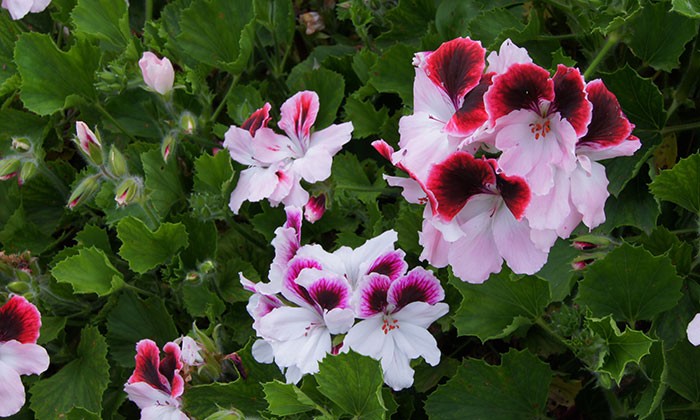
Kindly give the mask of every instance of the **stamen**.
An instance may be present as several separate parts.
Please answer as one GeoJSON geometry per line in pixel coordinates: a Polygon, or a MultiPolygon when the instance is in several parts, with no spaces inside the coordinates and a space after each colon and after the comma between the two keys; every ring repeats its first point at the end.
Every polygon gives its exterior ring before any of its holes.
{"type": "Polygon", "coordinates": [[[550,120],[548,119],[541,123],[530,123],[529,126],[533,135],[534,133],[535,140],[539,140],[541,136],[541,138],[545,138],[546,136],[551,130],[550,120]]]}
{"type": "Polygon", "coordinates": [[[389,316],[385,315],[383,318],[383,323],[381,328],[385,335],[389,333],[391,331],[395,329],[399,329],[400,327],[398,320],[390,318],[389,316]]]}

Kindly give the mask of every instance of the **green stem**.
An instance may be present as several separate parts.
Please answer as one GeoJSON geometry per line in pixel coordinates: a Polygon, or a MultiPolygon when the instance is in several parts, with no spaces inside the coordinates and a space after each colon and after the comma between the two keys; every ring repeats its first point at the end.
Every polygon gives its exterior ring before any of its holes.
{"type": "Polygon", "coordinates": [[[238,82],[240,75],[235,75],[232,79],[231,83],[225,95],[222,99],[220,103],[212,115],[211,120],[213,122],[215,122],[221,112],[226,105],[228,98],[233,91],[238,82]]]}
{"type": "Polygon", "coordinates": [[[566,340],[554,331],[544,319],[539,317],[535,320],[535,324],[543,330],[550,336],[558,342],[568,348],[573,350],[571,344],[566,340]]]}
{"type": "Polygon", "coordinates": [[[143,210],[146,215],[151,223],[153,228],[158,227],[160,223],[160,219],[156,213],[156,212],[151,201],[146,199],[138,203],[143,210]]]}
{"type": "Polygon", "coordinates": [[[589,80],[591,76],[594,72],[597,67],[602,61],[606,56],[611,49],[617,44],[619,40],[619,35],[615,32],[611,32],[608,36],[605,43],[597,54],[591,62],[586,70],[583,75],[584,79],[589,80]]]}
{"type": "Polygon", "coordinates": [[[694,122],[665,127],[659,132],[663,135],[676,132],[690,130],[700,128],[700,121],[696,121],[694,122]]]}
{"type": "Polygon", "coordinates": [[[546,41],[547,40],[559,40],[574,39],[579,37],[579,35],[571,33],[572,34],[562,34],[558,35],[546,34],[539,35],[534,38],[534,40],[546,41]]]}
{"type": "Polygon", "coordinates": [[[124,288],[131,290],[139,294],[145,295],[148,296],[158,296],[157,294],[140,288],[136,286],[132,285],[128,283],[124,283],[124,288]]]}
{"type": "Polygon", "coordinates": [[[111,123],[115,125],[115,127],[125,135],[131,140],[135,142],[137,141],[132,135],[128,133],[126,129],[98,102],[93,102],[93,106],[108,119],[111,123]]]}
{"type": "Polygon", "coordinates": [[[146,0],[145,3],[145,20],[144,24],[152,20],[153,12],[153,0],[146,0]]]}

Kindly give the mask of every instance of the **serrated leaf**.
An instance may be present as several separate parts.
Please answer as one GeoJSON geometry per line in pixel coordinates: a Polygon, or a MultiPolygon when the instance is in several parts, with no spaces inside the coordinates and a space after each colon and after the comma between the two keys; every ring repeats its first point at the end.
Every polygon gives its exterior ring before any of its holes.
{"type": "Polygon", "coordinates": [[[630,121],[635,124],[637,129],[653,129],[657,130],[663,128],[666,120],[666,114],[663,103],[663,96],[651,79],[641,77],[636,71],[627,64],[613,73],[603,75],[603,79],[606,85],[616,96],[624,112],[630,121]]]}
{"type": "Polygon", "coordinates": [[[547,262],[537,274],[537,276],[547,281],[548,283],[552,301],[563,301],[569,294],[575,282],[573,269],[571,264],[573,260],[579,253],[576,249],[571,246],[570,242],[566,240],[558,239],[550,250],[547,262]]]}
{"type": "Polygon", "coordinates": [[[666,384],[668,373],[666,358],[666,354],[663,341],[659,340],[654,342],[651,347],[649,355],[642,360],[642,366],[644,373],[651,383],[643,393],[635,408],[635,414],[641,419],[649,418],[661,404],[665,393],[668,386],[666,384]]]}
{"type": "Polygon", "coordinates": [[[271,35],[272,46],[279,51],[283,52],[285,47],[291,44],[295,29],[295,12],[291,0],[256,0],[254,6],[256,19],[271,35]]]}
{"type": "Polygon", "coordinates": [[[458,370],[456,375],[430,395],[424,405],[429,418],[444,419],[474,419],[507,420],[525,418],[543,418],[545,413],[548,391],[552,376],[549,366],[527,351],[512,350],[502,356],[501,365],[488,365],[483,360],[468,359],[458,370]]]}
{"type": "Polygon", "coordinates": [[[697,34],[698,22],[685,16],[669,11],[667,2],[646,4],[634,21],[632,36],[628,44],[633,53],[646,64],[658,70],[670,72],[679,66],[679,58],[685,49],[685,45],[697,34]]]}
{"type": "Polygon", "coordinates": [[[597,367],[597,371],[607,373],[619,384],[625,371],[626,366],[630,363],[634,363],[638,364],[643,357],[649,353],[653,340],[640,331],[636,331],[628,328],[623,332],[620,331],[612,317],[610,316],[597,320],[590,320],[587,324],[589,328],[600,336],[606,341],[608,350],[602,361],[601,366],[597,367]]]}
{"type": "Polygon", "coordinates": [[[97,96],[93,85],[95,72],[98,67],[100,55],[99,50],[86,41],[77,38],[75,45],[67,52],[63,52],[58,49],[49,35],[31,32],[22,34],[16,44],[14,55],[22,80],[22,84],[20,97],[26,108],[40,115],[48,115],[73,105],[80,100],[92,100],[97,96]]]}
{"type": "Polygon", "coordinates": [[[318,391],[339,406],[344,412],[356,418],[375,418],[380,419],[384,418],[386,410],[382,397],[381,391],[383,382],[382,371],[379,362],[351,351],[332,357],[326,357],[319,365],[319,373],[314,376],[318,384],[318,391]]]}
{"type": "Polygon", "coordinates": [[[307,412],[315,409],[316,404],[305,394],[293,384],[287,384],[277,381],[262,384],[265,393],[265,397],[269,405],[268,411],[277,416],[287,416],[307,412]]]}
{"type": "Polygon", "coordinates": [[[135,363],[135,346],[138,341],[145,338],[149,338],[157,342],[161,347],[178,336],[177,330],[163,300],[157,297],[152,297],[142,300],[130,293],[123,293],[107,316],[107,338],[110,349],[110,357],[121,366],[129,368],[133,367],[135,363]]]}
{"type": "Polygon", "coordinates": [[[236,87],[236,95],[230,95],[227,100],[227,115],[232,118],[236,124],[240,126],[246,119],[250,117],[253,112],[264,106],[265,102],[262,98],[260,92],[255,88],[249,85],[240,85],[236,87]]]}
{"type": "Polygon", "coordinates": [[[468,35],[468,31],[469,25],[474,18],[478,16],[483,5],[476,2],[460,0],[447,0],[440,3],[436,12],[435,21],[436,28],[441,37],[447,40],[468,35]]]}
{"type": "Polygon", "coordinates": [[[145,184],[148,197],[162,218],[166,217],[171,207],[180,200],[184,201],[185,197],[182,184],[180,180],[180,172],[177,166],[176,159],[170,159],[166,164],[163,160],[159,150],[155,149],[141,154],[141,159],[145,176],[145,184]]]}
{"type": "Polygon", "coordinates": [[[100,296],[105,296],[119,289],[124,286],[123,276],[111,263],[103,251],[93,246],[92,247],[80,249],[77,255],[69,257],[55,265],[51,272],[59,283],[69,283],[72,287],[75,293],[95,293],[100,296]]]}
{"type": "Polygon", "coordinates": [[[403,101],[405,107],[413,107],[413,94],[412,87],[415,73],[411,62],[416,51],[411,47],[407,45],[399,43],[385,50],[371,70],[370,83],[380,92],[397,93],[403,101]]]}
{"type": "Polygon", "coordinates": [[[353,122],[353,135],[358,138],[366,137],[379,134],[389,118],[388,109],[383,106],[378,112],[372,103],[365,101],[361,101],[353,97],[348,97],[344,108],[345,114],[345,121],[349,121],[353,122]]]}
{"type": "Polygon", "coordinates": [[[19,33],[18,27],[13,24],[8,14],[3,14],[0,17],[0,95],[5,93],[1,93],[5,84],[9,82],[16,74],[16,66],[13,61],[13,53],[15,42],[19,33]]]}
{"type": "Polygon", "coordinates": [[[650,252],[654,255],[661,255],[665,254],[670,258],[678,273],[687,273],[690,271],[693,254],[693,248],[690,243],[682,241],[675,235],[663,226],[659,226],[649,235],[643,234],[640,239],[640,243],[650,252]]]}
{"type": "Polygon", "coordinates": [[[41,321],[41,327],[39,339],[37,341],[38,344],[43,345],[47,344],[56,338],[64,329],[66,324],[67,318],[63,317],[42,316],[41,321]]]}
{"type": "Polygon", "coordinates": [[[188,245],[188,235],[185,226],[181,223],[162,223],[156,231],[152,231],[140,220],[133,217],[126,217],[117,224],[117,236],[123,242],[119,250],[119,255],[126,260],[133,271],[143,273],[170,260],[178,251],[188,245]]]}
{"type": "Polygon", "coordinates": [[[481,41],[486,48],[494,48],[500,44],[500,40],[504,37],[504,32],[512,33],[513,32],[519,32],[525,29],[525,25],[522,20],[522,17],[517,15],[518,7],[514,10],[508,9],[494,9],[485,11],[476,16],[469,24],[468,33],[472,39],[477,39],[481,41]]]}
{"type": "Polygon", "coordinates": [[[311,90],[316,92],[319,97],[319,109],[314,127],[317,130],[325,128],[334,122],[336,118],[337,111],[344,96],[345,81],[342,75],[322,67],[315,69],[306,69],[302,64],[292,69],[286,83],[292,93],[304,90],[311,90]]]}
{"type": "Polygon", "coordinates": [[[109,50],[118,51],[123,50],[126,46],[130,39],[130,32],[128,19],[127,6],[125,2],[109,0],[79,0],[72,12],[71,16],[76,28],[76,32],[90,35],[103,41],[107,46],[109,50]]]}
{"type": "MultiPolygon", "coordinates": [[[[382,177],[377,177],[373,183],[371,183],[363,167],[363,164],[376,165],[375,161],[366,160],[361,164],[355,154],[343,153],[334,157],[331,174],[335,194],[340,195],[349,195],[367,204],[375,203],[382,190],[387,186],[382,177]]],[[[376,174],[376,170],[371,171],[376,174]]]]}
{"type": "Polygon", "coordinates": [[[84,409],[89,412],[97,415],[101,412],[102,404],[102,396],[109,383],[109,365],[106,358],[107,352],[107,343],[96,327],[89,326],[82,329],[80,343],[77,350],[77,358],[65,366],[57,373],[49,378],[43,379],[36,383],[31,389],[31,406],[38,420],[62,418],[74,408],[84,409]]]}
{"type": "Polygon", "coordinates": [[[668,371],[668,375],[665,382],[672,390],[676,392],[684,398],[695,403],[700,402],[700,371],[696,368],[700,362],[700,349],[694,346],[684,338],[676,344],[666,355],[668,371]]]}
{"type": "Polygon", "coordinates": [[[477,336],[482,342],[492,339],[506,337],[522,325],[528,325],[542,314],[545,308],[550,302],[549,288],[546,282],[536,277],[520,277],[511,274],[507,269],[500,273],[491,276],[489,280],[482,284],[470,284],[451,277],[451,283],[463,296],[462,302],[455,314],[454,323],[460,335],[470,335],[477,336]]]}
{"type": "Polygon", "coordinates": [[[112,251],[107,232],[103,229],[94,225],[86,225],[81,231],[76,234],[76,241],[80,247],[89,247],[94,246],[99,249],[100,249],[106,253],[111,253],[112,251]]]}
{"type": "Polygon", "coordinates": [[[626,226],[634,226],[645,232],[649,233],[656,225],[656,221],[660,213],[660,209],[658,204],[652,195],[648,192],[648,188],[641,175],[628,182],[624,189],[617,197],[609,197],[605,206],[605,214],[607,219],[600,229],[605,232],[611,232],[615,227],[626,226]]]}
{"type": "Polygon", "coordinates": [[[185,284],[183,287],[183,299],[185,308],[190,315],[194,317],[207,317],[211,320],[217,319],[226,309],[223,301],[204,284],[185,284]]]}
{"type": "Polygon", "coordinates": [[[194,164],[195,174],[193,191],[200,193],[226,193],[231,183],[233,176],[232,160],[227,152],[221,152],[212,156],[206,153],[201,155],[195,160],[194,164]]]}
{"type": "Polygon", "coordinates": [[[430,28],[430,24],[436,12],[436,5],[434,1],[430,0],[400,0],[396,6],[387,11],[385,17],[391,28],[376,39],[378,44],[389,45],[397,43],[411,44],[416,44],[426,31],[430,28]]]}
{"type": "Polygon", "coordinates": [[[42,253],[50,243],[51,239],[51,235],[34,223],[29,220],[23,205],[20,205],[7,220],[0,233],[0,242],[6,250],[13,252],[21,252],[29,250],[36,254],[42,253]]]}
{"type": "Polygon", "coordinates": [[[232,2],[228,0],[194,0],[190,7],[182,12],[179,22],[180,33],[174,41],[174,45],[184,54],[199,62],[234,73],[239,72],[246,66],[253,48],[253,41],[252,22],[254,16],[252,2],[232,2]]]}
{"type": "Polygon", "coordinates": [[[696,0],[672,0],[672,6],[671,10],[691,18],[700,18],[700,1],[696,0]]]}
{"type": "Polygon", "coordinates": [[[660,200],[670,201],[694,213],[700,213],[700,154],[693,154],[677,163],[672,169],[662,171],[654,180],[650,185],[651,192],[660,200]]]}
{"type": "Polygon", "coordinates": [[[611,252],[604,258],[589,266],[580,285],[576,302],[581,305],[586,305],[591,309],[593,316],[604,317],[611,313],[615,320],[626,320],[632,325],[638,320],[651,320],[657,315],[673,307],[681,297],[680,289],[682,285],[682,279],[678,277],[669,258],[664,256],[655,257],[643,248],[623,244],[611,252]]]}

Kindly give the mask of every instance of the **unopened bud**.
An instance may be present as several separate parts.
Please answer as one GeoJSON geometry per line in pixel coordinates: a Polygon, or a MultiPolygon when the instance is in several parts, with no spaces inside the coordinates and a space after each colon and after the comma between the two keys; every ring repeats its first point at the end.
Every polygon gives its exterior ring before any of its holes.
{"type": "Polygon", "coordinates": [[[300,22],[306,27],[305,31],[306,35],[311,35],[316,32],[324,29],[325,25],[323,20],[319,13],[311,11],[313,12],[302,13],[299,17],[300,22]]]}
{"type": "Polygon", "coordinates": [[[23,294],[28,292],[31,290],[31,286],[26,282],[22,281],[13,281],[7,285],[7,289],[14,293],[19,294],[23,294]]]}
{"type": "Polygon", "coordinates": [[[87,159],[91,163],[98,165],[102,164],[103,160],[102,153],[102,146],[97,135],[82,121],[76,121],[76,133],[77,137],[76,142],[87,159]]]}
{"type": "Polygon", "coordinates": [[[95,175],[89,176],[83,179],[74,190],[69,198],[67,205],[69,209],[73,209],[78,205],[83,203],[91,197],[99,188],[101,175],[97,174],[95,175]]]}
{"type": "Polygon", "coordinates": [[[313,223],[321,218],[325,212],[326,208],[326,197],[324,193],[320,195],[315,197],[310,197],[307,203],[304,208],[304,215],[305,219],[311,223],[313,223]]]}
{"type": "Polygon", "coordinates": [[[0,160],[0,181],[8,180],[18,175],[18,171],[20,170],[21,163],[19,159],[10,157],[0,160]]]}
{"type": "Polygon", "coordinates": [[[128,173],[127,164],[125,159],[122,153],[114,146],[112,146],[109,153],[108,159],[109,169],[112,174],[116,177],[122,177],[128,173]]]}
{"type": "Polygon", "coordinates": [[[115,200],[118,206],[122,207],[137,201],[141,198],[142,188],[142,183],[140,178],[132,177],[124,180],[117,188],[115,192],[115,200]]]}
{"type": "Polygon", "coordinates": [[[161,146],[161,154],[165,162],[167,162],[169,158],[174,151],[177,143],[176,138],[173,134],[169,134],[164,137],[161,146]]]}
{"type": "Polygon", "coordinates": [[[196,272],[192,271],[186,274],[185,280],[192,283],[198,283],[200,278],[199,274],[196,272]]]}
{"type": "Polygon", "coordinates": [[[31,161],[27,161],[22,165],[19,177],[18,176],[18,181],[20,185],[24,184],[28,180],[35,174],[38,168],[36,163],[31,161]]]}
{"type": "Polygon", "coordinates": [[[179,122],[179,126],[183,133],[188,135],[193,133],[196,129],[197,126],[195,117],[190,111],[186,111],[181,114],[179,122]]]}
{"type": "Polygon", "coordinates": [[[211,272],[216,269],[215,263],[211,260],[206,260],[199,265],[199,271],[204,274],[207,274],[211,272]]]}
{"type": "Polygon", "coordinates": [[[224,357],[225,360],[230,360],[235,367],[241,377],[245,380],[248,375],[242,360],[240,356],[235,352],[230,354],[229,354],[224,357]]]}
{"type": "Polygon", "coordinates": [[[587,251],[599,248],[606,248],[610,246],[611,242],[610,238],[603,236],[591,234],[585,234],[577,237],[573,242],[573,247],[579,250],[587,251]]]}
{"type": "Polygon", "coordinates": [[[572,269],[581,271],[589,265],[602,258],[606,256],[606,253],[600,252],[594,253],[589,253],[581,255],[575,258],[572,262],[572,269]]]}
{"type": "Polygon", "coordinates": [[[32,149],[32,145],[28,138],[22,137],[18,137],[20,138],[13,138],[12,141],[12,148],[15,150],[19,152],[26,152],[32,149]]]}
{"type": "Polygon", "coordinates": [[[231,408],[233,409],[224,409],[216,412],[212,414],[205,418],[205,420],[236,420],[245,418],[244,414],[238,410],[231,408]]]}

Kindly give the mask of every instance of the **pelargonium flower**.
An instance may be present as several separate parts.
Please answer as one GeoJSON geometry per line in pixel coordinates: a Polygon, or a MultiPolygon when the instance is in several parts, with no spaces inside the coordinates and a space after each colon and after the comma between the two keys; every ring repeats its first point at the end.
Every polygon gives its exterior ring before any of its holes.
{"type": "Polygon", "coordinates": [[[25,392],[20,375],[39,374],[43,373],[49,366],[49,356],[44,348],[36,344],[39,335],[41,324],[41,315],[34,305],[21,296],[14,295],[0,308],[0,384],[0,417],[6,417],[15,414],[21,409],[25,402],[25,392]]]}
{"type": "Polygon", "coordinates": [[[524,177],[535,195],[544,195],[554,186],[554,168],[560,168],[567,174],[573,170],[576,164],[575,150],[577,139],[585,134],[591,118],[591,104],[586,98],[583,78],[577,69],[559,65],[556,74],[551,79],[548,71],[534,64],[517,63],[510,66],[506,72],[495,77],[492,85],[483,97],[495,140],[495,147],[502,152],[498,165],[507,173],[524,177]]]}
{"type": "Polygon", "coordinates": [[[249,167],[241,172],[238,183],[231,196],[229,207],[237,214],[243,201],[258,201],[267,198],[274,207],[280,203],[302,207],[308,202],[309,194],[300,185],[301,180],[312,183],[329,178],[333,156],[350,140],[353,127],[350,122],[330,126],[321,130],[312,132],[312,127],[316,120],[319,108],[318,95],[312,91],[297,92],[281,106],[281,118],[278,125],[286,135],[277,134],[267,126],[269,105],[253,114],[241,127],[231,126],[225,135],[224,145],[229,151],[234,160],[249,167]]]}
{"type": "Polygon", "coordinates": [[[141,410],[141,418],[145,420],[169,419],[176,420],[185,420],[189,418],[180,410],[181,402],[181,396],[184,390],[184,380],[180,373],[183,366],[180,347],[172,341],[164,346],[165,357],[161,360],[159,350],[155,342],[149,339],[145,339],[138,342],[136,346],[136,367],[124,387],[129,399],[135,403],[141,410]]]}
{"type": "Polygon", "coordinates": [[[357,316],[363,320],[354,325],[348,332],[344,341],[344,350],[350,349],[381,361],[385,382],[396,391],[412,386],[414,372],[410,365],[410,360],[421,357],[432,366],[438,365],[440,358],[440,351],[434,338],[426,329],[434,322],[448,312],[448,305],[441,302],[444,298],[444,292],[438,279],[429,271],[419,267],[394,280],[382,274],[374,273],[367,277],[358,290],[357,316]]]}
{"type": "Polygon", "coordinates": [[[171,62],[167,57],[159,58],[152,52],[146,51],[138,62],[141,69],[143,78],[147,86],[162,95],[165,95],[173,89],[174,79],[174,70],[171,62]]]}
{"type": "Polygon", "coordinates": [[[51,0],[2,0],[1,7],[8,10],[13,20],[18,20],[23,18],[27,13],[38,13],[45,10],[51,2],[51,0]]]}

